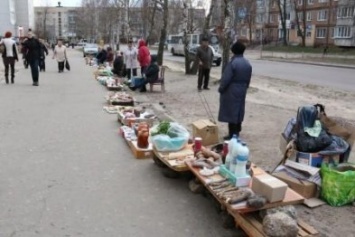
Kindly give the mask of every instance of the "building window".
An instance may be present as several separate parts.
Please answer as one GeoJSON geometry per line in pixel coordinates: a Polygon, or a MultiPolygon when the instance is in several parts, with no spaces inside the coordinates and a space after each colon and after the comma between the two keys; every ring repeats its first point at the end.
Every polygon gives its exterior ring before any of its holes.
{"type": "Polygon", "coordinates": [[[317,20],[320,21],[326,21],[327,19],[327,12],[328,14],[327,10],[322,10],[318,11],[318,16],[317,20]]]}
{"type": "Polygon", "coordinates": [[[303,0],[298,0],[298,5],[303,5],[303,0]]]}
{"type": "Polygon", "coordinates": [[[276,22],[275,21],[275,16],[276,15],[272,14],[270,16],[270,23],[276,22]]]}
{"type": "Polygon", "coordinates": [[[335,38],[351,38],[351,27],[349,26],[339,26],[335,28],[334,37],[335,38]]]}
{"type": "Polygon", "coordinates": [[[276,6],[276,0],[273,0],[272,3],[272,8],[275,8],[276,6]]]}
{"type": "Polygon", "coordinates": [[[327,33],[327,29],[325,28],[317,28],[316,33],[316,38],[325,38],[327,33]]]}
{"type": "Polygon", "coordinates": [[[297,13],[299,21],[303,21],[303,12],[299,12],[297,13]]]}
{"type": "Polygon", "coordinates": [[[264,8],[264,5],[265,1],[263,0],[257,0],[257,8],[264,8]]]}
{"type": "Polygon", "coordinates": [[[319,0],[319,3],[324,3],[328,2],[328,0],[319,0]]]}
{"type": "Polygon", "coordinates": [[[337,14],[337,18],[352,18],[354,15],[354,7],[341,7],[340,9],[339,7],[337,14]]]}
{"type": "Polygon", "coordinates": [[[308,0],[308,4],[312,5],[314,2],[314,0],[308,0]]]}
{"type": "Polygon", "coordinates": [[[307,21],[312,21],[312,12],[310,11],[311,12],[307,12],[307,21]]]}

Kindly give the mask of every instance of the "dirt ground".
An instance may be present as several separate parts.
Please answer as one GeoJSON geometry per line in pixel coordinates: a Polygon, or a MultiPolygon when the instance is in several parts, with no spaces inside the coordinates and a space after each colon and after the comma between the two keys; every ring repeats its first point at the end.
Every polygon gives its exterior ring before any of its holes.
{"type": "MultiPolygon", "coordinates": [[[[321,103],[325,105],[328,116],[339,116],[351,120],[355,118],[355,111],[353,105],[355,98],[355,94],[338,91],[328,88],[312,85],[301,84],[277,79],[253,76],[250,89],[247,96],[246,113],[241,138],[247,142],[251,152],[250,160],[265,169],[270,170],[275,167],[282,157],[279,147],[280,135],[289,119],[295,116],[299,106],[310,104],[321,103]]],[[[218,85],[211,84],[210,91],[197,92],[197,77],[184,75],[181,66],[173,63],[167,63],[168,69],[166,73],[166,93],[159,93],[160,88],[155,88],[157,92],[143,94],[135,93],[138,100],[147,100],[153,103],[164,102],[166,112],[177,121],[190,128],[192,122],[209,117],[202,102],[206,99],[215,120],[217,120],[219,103],[218,85]]],[[[299,216],[320,231],[322,236],[341,236],[348,237],[355,236],[355,207],[349,206],[338,208],[325,205],[314,209],[310,209],[302,205],[297,206],[299,216]]],[[[227,134],[227,125],[218,122],[220,138],[227,134]]],[[[211,75],[216,79],[219,75],[211,75]]]]}

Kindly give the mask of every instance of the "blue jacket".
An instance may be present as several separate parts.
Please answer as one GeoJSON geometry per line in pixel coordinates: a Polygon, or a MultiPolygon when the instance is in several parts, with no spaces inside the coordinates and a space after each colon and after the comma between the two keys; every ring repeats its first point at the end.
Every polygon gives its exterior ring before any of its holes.
{"type": "Polygon", "coordinates": [[[238,55],[233,57],[226,67],[223,73],[219,88],[220,98],[220,102],[219,115],[218,119],[220,122],[233,123],[239,123],[243,122],[244,118],[245,110],[245,100],[248,88],[250,83],[252,72],[252,67],[247,59],[245,59],[242,55],[238,55]]]}

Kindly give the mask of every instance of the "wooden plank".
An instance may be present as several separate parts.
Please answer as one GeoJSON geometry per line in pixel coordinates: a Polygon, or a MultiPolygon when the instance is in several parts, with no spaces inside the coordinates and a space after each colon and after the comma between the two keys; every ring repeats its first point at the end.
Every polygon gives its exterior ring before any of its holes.
{"type": "Polygon", "coordinates": [[[267,236],[266,234],[263,230],[263,226],[262,222],[257,219],[255,219],[257,218],[253,216],[249,216],[248,218],[250,222],[254,225],[255,229],[256,227],[260,233],[261,233],[265,236],[267,236]]]}
{"type": "Polygon", "coordinates": [[[187,166],[186,164],[178,165],[174,165],[175,163],[171,160],[169,160],[169,152],[160,152],[153,148],[153,152],[158,159],[160,160],[167,166],[171,169],[178,172],[185,172],[190,170],[187,166]]]}
{"type": "Polygon", "coordinates": [[[298,230],[298,236],[303,237],[305,237],[309,235],[307,232],[305,232],[299,225],[298,230]]]}
{"type": "Polygon", "coordinates": [[[249,222],[247,218],[246,218],[242,215],[241,214],[237,214],[236,219],[236,221],[240,228],[242,228],[245,233],[249,236],[256,237],[265,237],[267,236],[262,233],[261,233],[254,227],[252,223],[249,222]]]}
{"type": "Polygon", "coordinates": [[[317,230],[302,220],[299,219],[298,221],[298,225],[308,232],[312,235],[317,235],[320,233],[317,230]]]}

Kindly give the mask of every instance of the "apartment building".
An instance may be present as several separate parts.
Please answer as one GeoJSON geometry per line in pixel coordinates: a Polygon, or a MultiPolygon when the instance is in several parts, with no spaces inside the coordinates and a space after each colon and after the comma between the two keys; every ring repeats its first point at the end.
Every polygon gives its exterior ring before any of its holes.
{"type": "Polygon", "coordinates": [[[76,37],[77,21],[76,23],[77,17],[77,13],[78,7],[63,7],[59,5],[55,7],[35,7],[35,33],[39,36],[37,37],[45,38],[50,40],[54,40],[58,38],[67,38],[76,37]]]}
{"type": "Polygon", "coordinates": [[[338,2],[337,17],[336,25],[334,29],[334,42],[336,46],[349,47],[355,47],[355,18],[354,20],[355,12],[355,0],[339,0],[338,2]]]}
{"type": "Polygon", "coordinates": [[[0,10],[0,36],[4,34],[7,30],[12,32],[14,36],[19,36],[21,28],[21,35],[30,28],[34,27],[33,3],[33,0],[2,0],[0,10]]]}

